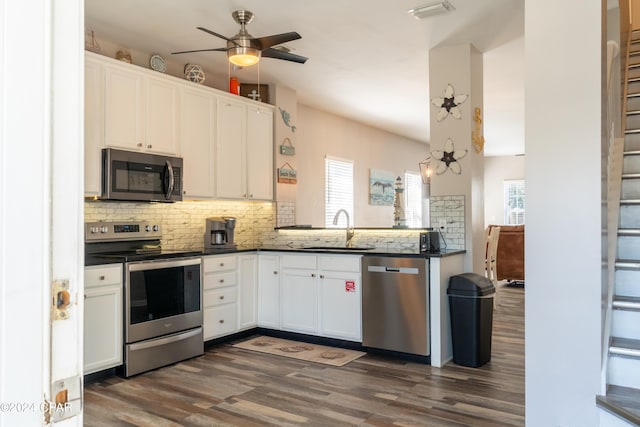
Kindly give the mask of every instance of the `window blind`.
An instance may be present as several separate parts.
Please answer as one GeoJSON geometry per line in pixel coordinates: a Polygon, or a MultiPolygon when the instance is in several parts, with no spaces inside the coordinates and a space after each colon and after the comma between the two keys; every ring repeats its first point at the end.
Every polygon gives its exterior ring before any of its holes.
{"type": "Polygon", "coordinates": [[[341,214],[337,225],[333,225],[333,218],[339,209],[345,209],[349,214],[351,221],[351,226],[353,226],[353,161],[349,160],[326,157],[325,160],[325,227],[338,227],[343,228],[347,225],[345,216],[341,214]]]}
{"type": "Polygon", "coordinates": [[[524,180],[504,180],[504,224],[511,225],[525,224],[525,187],[524,180]]]}
{"type": "Polygon", "coordinates": [[[405,198],[405,213],[406,225],[409,227],[422,227],[422,179],[420,174],[412,172],[405,172],[404,180],[405,184],[404,196],[405,198]]]}

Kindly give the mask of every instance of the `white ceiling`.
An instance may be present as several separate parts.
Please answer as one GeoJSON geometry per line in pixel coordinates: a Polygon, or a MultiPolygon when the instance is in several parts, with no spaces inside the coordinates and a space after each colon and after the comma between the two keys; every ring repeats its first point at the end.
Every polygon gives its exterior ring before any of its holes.
{"type": "Polygon", "coordinates": [[[224,41],[196,29],[198,25],[232,38],[240,28],[230,15],[233,10],[244,9],[256,14],[248,29],[254,38],[296,30],[303,38],[286,44],[295,53],[309,58],[305,65],[263,57],[259,65],[260,83],[280,83],[295,89],[300,103],[327,111],[423,142],[428,142],[430,97],[440,96],[440,88],[430,95],[428,84],[428,53],[431,48],[442,45],[470,42],[484,54],[484,115],[485,156],[524,154],[524,0],[449,0],[456,9],[451,13],[417,20],[406,12],[411,8],[432,3],[434,0],[327,0],[321,1],[279,0],[85,0],[86,30],[95,32],[96,37],[136,51],[161,54],[169,60],[199,64],[222,75],[229,74],[224,52],[208,52],[171,56],[174,51],[225,47],[224,41]]]}

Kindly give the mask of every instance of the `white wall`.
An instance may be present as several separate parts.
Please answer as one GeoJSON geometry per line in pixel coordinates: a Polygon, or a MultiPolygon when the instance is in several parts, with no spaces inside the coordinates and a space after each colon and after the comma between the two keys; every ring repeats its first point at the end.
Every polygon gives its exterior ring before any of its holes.
{"type": "Polygon", "coordinates": [[[408,170],[419,173],[418,163],[429,155],[429,145],[402,137],[310,107],[299,104],[296,137],[296,158],[298,183],[297,194],[296,220],[298,224],[312,224],[316,226],[324,226],[324,160],[327,155],[340,158],[354,160],[354,223],[356,227],[391,227],[393,223],[393,206],[377,206],[369,205],[369,169],[373,168],[388,171],[401,176],[408,170]]]}
{"type": "Polygon", "coordinates": [[[525,156],[493,156],[484,158],[484,199],[485,227],[491,224],[504,224],[504,199],[503,184],[505,180],[521,180],[525,178],[525,156]]]}
{"type": "Polygon", "coordinates": [[[525,2],[525,58],[527,66],[525,79],[526,203],[527,212],[525,241],[526,295],[525,301],[526,379],[526,424],[532,426],[577,426],[586,427],[599,425],[594,398],[599,392],[600,351],[601,209],[600,156],[601,134],[601,2],[577,0],[537,0],[525,2]]]}

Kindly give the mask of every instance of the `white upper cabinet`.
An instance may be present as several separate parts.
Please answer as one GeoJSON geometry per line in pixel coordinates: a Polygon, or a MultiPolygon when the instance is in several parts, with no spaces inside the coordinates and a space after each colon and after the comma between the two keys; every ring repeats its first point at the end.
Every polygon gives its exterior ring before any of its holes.
{"type": "Polygon", "coordinates": [[[217,122],[218,128],[216,144],[216,196],[223,198],[236,198],[262,200],[273,200],[273,109],[255,105],[228,97],[220,97],[218,101],[217,122]]]}
{"type": "Polygon", "coordinates": [[[144,150],[163,154],[176,155],[179,153],[178,135],[179,98],[178,93],[178,88],[176,84],[165,79],[146,77],[145,96],[145,100],[144,111],[146,112],[145,121],[145,133],[144,150]]]}
{"type": "Polygon", "coordinates": [[[88,57],[85,66],[85,113],[84,127],[85,149],[85,169],[84,173],[85,185],[85,195],[90,196],[96,196],[101,194],[101,150],[104,145],[104,113],[103,109],[104,105],[104,68],[103,64],[88,57]]]}
{"type": "Polygon", "coordinates": [[[273,168],[273,107],[247,99],[92,53],[85,52],[85,196],[99,195],[101,190],[101,149],[106,147],[184,157],[184,180],[183,197],[197,199],[226,198],[237,199],[273,200],[274,175],[273,168]]]}
{"type": "Polygon", "coordinates": [[[216,107],[216,97],[208,91],[184,86],[181,91],[181,135],[183,163],[183,193],[184,197],[203,198],[215,198],[214,162],[216,107]]]}
{"type": "Polygon", "coordinates": [[[124,149],[139,150],[144,149],[144,120],[143,116],[144,112],[143,96],[144,84],[142,75],[128,70],[119,69],[108,65],[105,69],[105,145],[124,149]]]}
{"type": "Polygon", "coordinates": [[[161,77],[156,78],[139,71],[129,65],[108,63],[105,68],[105,146],[119,148],[134,151],[143,151],[171,155],[178,155],[178,89],[176,84],[161,77]]]}
{"type": "Polygon", "coordinates": [[[216,163],[216,196],[223,198],[247,198],[245,165],[246,149],[245,143],[246,109],[246,103],[222,97],[218,99],[217,116],[216,163]]]}
{"type": "Polygon", "coordinates": [[[273,173],[274,168],[273,161],[273,110],[261,107],[250,105],[247,109],[247,134],[246,138],[247,156],[247,191],[248,197],[252,199],[273,200],[273,186],[274,188],[273,173]]]}

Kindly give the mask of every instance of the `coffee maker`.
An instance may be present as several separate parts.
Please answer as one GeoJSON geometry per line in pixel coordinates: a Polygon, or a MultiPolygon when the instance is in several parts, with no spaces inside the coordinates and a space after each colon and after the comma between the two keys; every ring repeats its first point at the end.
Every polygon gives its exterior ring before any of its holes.
{"type": "Polygon", "coordinates": [[[234,243],[234,232],[236,219],[232,217],[212,217],[206,219],[206,229],[204,239],[204,250],[217,249],[234,249],[237,247],[234,243]]]}

